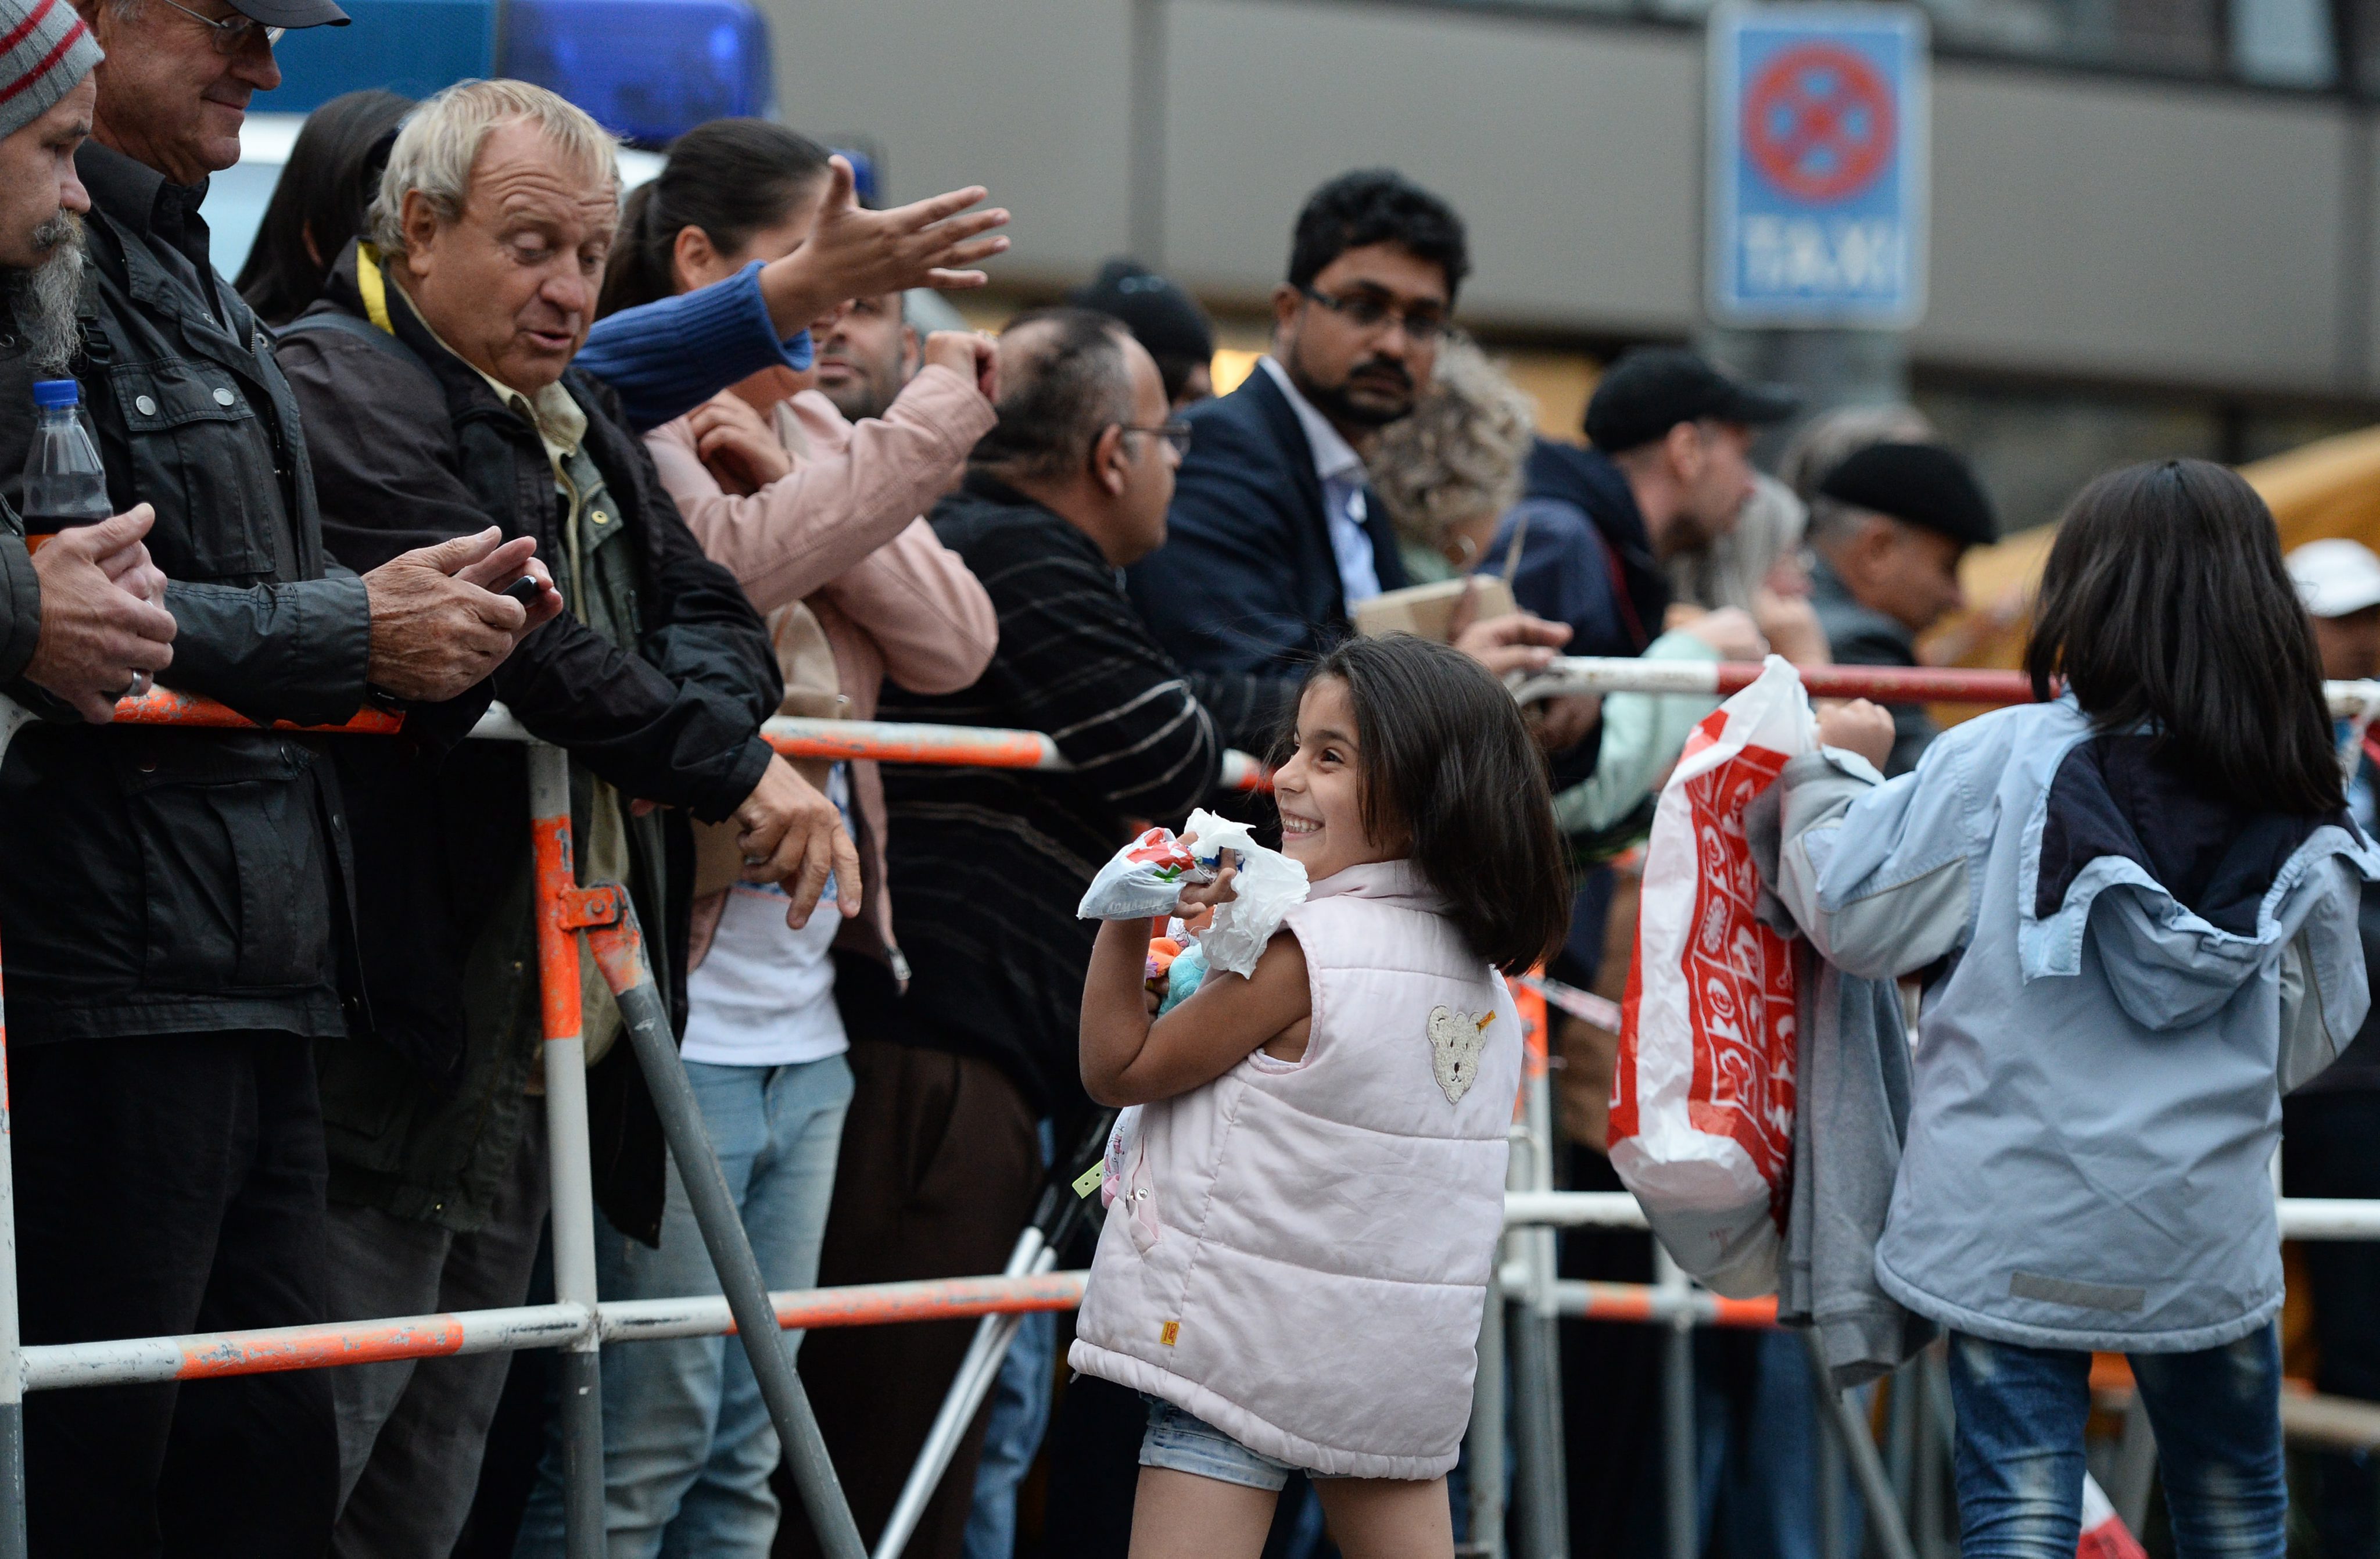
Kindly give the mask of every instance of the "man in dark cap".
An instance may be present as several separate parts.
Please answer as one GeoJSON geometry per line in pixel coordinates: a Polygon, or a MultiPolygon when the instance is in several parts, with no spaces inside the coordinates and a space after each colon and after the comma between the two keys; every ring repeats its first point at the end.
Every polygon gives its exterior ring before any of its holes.
{"type": "Polygon", "coordinates": [[[1068,295],[1070,303],[1120,319],[1156,360],[1168,400],[1175,412],[1214,396],[1210,363],[1215,348],[1211,323],[1204,309],[1177,284],[1124,256],[1110,260],[1094,281],[1068,295]]]}
{"type": "MultiPolygon", "coordinates": [[[[1583,656],[1633,656],[1661,634],[1670,594],[1665,560],[1730,531],[1754,488],[1749,449],[1755,429],[1784,420],[1798,403],[1784,390],[1736,382],[1684,348],[1651,347],[1630,350],[1605,372],[1586,409],[1584,425],[1589,449],[1539,438],[1528,460],[1524,498],[1506,517],[1487,556],[1500,558],[1525,526],[1522,560],[1512,583],[1523,607],[1570,624],[1574,634],[1564,652],[1583,656]]],[[[1735,659],[1753,646],[1732,642],[1724,650],[1735,659]]]]}
{"type": "MultiPolygon", "coordinates": [[[[1814,554],[1812,602],[1837,664],[1915,666],[1915,637],[1965,604],[1957,568],[1968,547],[1996,542],[1998,531],[1990,503],[1964,458],[1940,444],[1885,442],[1858,450],[1822,479],[1811,506],[1806,540],[1814,554]]],[[[1886,769],[1888,776],[1907,772],[1937,731],[1922,705],[1894,705],[1896,737],[1886,769]]]]}

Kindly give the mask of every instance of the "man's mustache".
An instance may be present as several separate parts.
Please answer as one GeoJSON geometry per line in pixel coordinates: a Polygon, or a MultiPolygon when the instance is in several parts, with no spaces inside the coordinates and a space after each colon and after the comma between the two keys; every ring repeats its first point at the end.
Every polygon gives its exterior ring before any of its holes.
{"type": "Polygon", "coordinates": [[[1410,392],[1415,386],[1410,371],[1402,363],[1387,358],[1374,358],[1361,362],[1349,371],[1351,380],[1359,376],[1377,376],[1393,379],[1400,388],[1410,392]]]}
{"type": "Polygon", "coordinates": [[[35,250],[46,256],[67,244],[79,249],[82,239],[82,229],[79,218],[73,213],[61,209],[50,219],[38,225],[30,237],[35,250]]]}

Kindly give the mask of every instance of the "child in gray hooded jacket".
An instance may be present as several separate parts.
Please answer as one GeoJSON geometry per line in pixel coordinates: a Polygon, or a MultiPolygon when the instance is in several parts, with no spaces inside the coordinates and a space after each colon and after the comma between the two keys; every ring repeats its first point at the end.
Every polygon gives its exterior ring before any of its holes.
{"type": "Polygon", "coordinates": [[[1885,712],[1856,702],[1821,718],[1823,749],[1786,767],[1779,895],[1824,958],[1864,979],[1925,975],[1907,1142],[1876,1259],[1877,1281],[1898,1301],[1949,1328],[1963,1559],[2071,1559],[2077,1543],[2090,1350],[2128,1353],[2156,1436],[2180,1555],[2281,1556],[2285,1546],[2276,1317],[2284,1295],[2270,1173],[2284,1091],[2318,1071],[2358,1029],[2369,1000],[2355,920],[2361,880],[2380,877],[2380,853],[2347,817],[2315,651],[2265,505],[2234,473],[2201,461],[2173,461],[2117,471],[2087,486],[2069,511],[2046,568],[2027,664],[2040,703],[2001,711],[1952,729],[1901,779],[1875,778],[1893,729],[1885,712]]]}

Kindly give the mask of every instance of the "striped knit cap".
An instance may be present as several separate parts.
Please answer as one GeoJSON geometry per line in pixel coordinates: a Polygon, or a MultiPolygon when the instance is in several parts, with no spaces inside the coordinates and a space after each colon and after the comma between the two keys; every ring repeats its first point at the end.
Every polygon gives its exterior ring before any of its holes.
{"type": "Polygon", "coordinates": [[[86,25],[67,0],[0,0],[0,137],[10,135],[47,112],[100,62],[103,55],[86,25]]]}

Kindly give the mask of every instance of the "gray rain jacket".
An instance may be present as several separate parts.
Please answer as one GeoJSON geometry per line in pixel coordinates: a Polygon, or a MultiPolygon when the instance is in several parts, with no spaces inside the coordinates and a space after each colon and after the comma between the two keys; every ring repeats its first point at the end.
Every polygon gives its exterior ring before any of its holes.
{"type": "Polygon", "coordinates": [[[1824,959],[1860,980],[1927,972],[1907,1137],[1875,1267],[1884,1291],[1916,1312],[1973,1335],[2035,1346],[2167,1353],[2216,1347],[2263,1327],[2282,1304],[2283,1281],[2269,1164],[2278,1139],[2280,1094],[2327,1065],[2360,1026],[2370,1002],[2356,920],[2361,879],[2380,878],[2380,851],[2346,819],[2293,819],[2208,800],[2151,755],[2146,735],[2097,735],[2071,699],[1993,713],[1944,734],[1910,774],[1877,786],[1866,765],[1825,751],[1795,760],[1779,774],[1789,822],[1777,893],[1824,959]]]}

